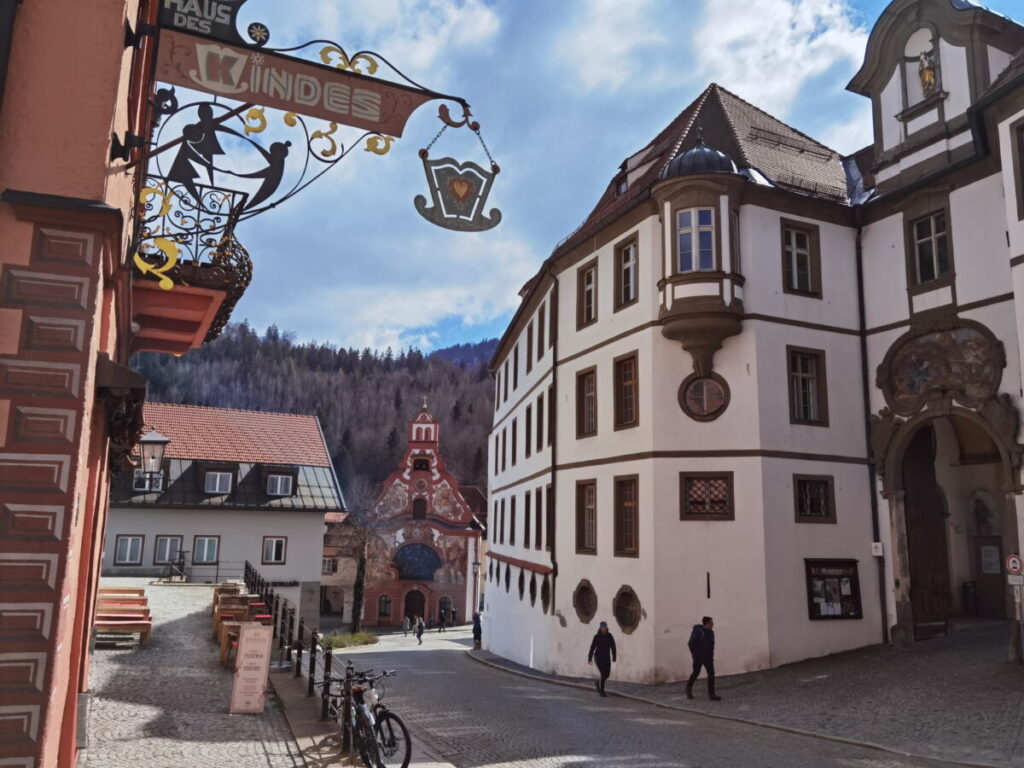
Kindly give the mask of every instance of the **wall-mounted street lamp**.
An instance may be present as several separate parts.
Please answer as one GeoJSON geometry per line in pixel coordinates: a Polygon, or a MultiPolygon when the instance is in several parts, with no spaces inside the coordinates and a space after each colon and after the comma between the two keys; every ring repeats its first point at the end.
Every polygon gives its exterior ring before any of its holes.
{"type": "Polygon", "coordinates": [[[149,473],[156,473],[161,472],[166,447],[171,440],[153,429],[141,437],[138,443],[141,457],[142,471],[149,473]]]}

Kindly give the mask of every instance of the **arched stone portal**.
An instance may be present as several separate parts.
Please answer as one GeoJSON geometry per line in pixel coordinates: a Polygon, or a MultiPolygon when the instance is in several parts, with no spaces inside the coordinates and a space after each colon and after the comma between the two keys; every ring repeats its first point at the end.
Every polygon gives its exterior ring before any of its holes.
{"type": "Polygon", "coordinates": [[[404,602],[404,616],[411,619],[415,616],[421,617],[425,617],[425,598],[424,593],[416,589],[412,589],[406,594],[404,602]]]}

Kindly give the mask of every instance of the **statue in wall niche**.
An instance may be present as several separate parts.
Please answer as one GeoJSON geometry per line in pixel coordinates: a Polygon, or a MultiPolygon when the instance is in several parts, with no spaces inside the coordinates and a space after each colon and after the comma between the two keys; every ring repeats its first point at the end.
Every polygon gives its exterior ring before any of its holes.
{"type": "Polygon", "coordinates": [[[995,522],[995,513],[991,505],[991,500],[986,498],[987,494],[981,493],[977,493],[972,497],[971,504],[971,516],[973,520],[974,534],[980,536],[986,536],[993,535],[997,533],[995,522]]]}
{"type": "Polygon", "coordinates": [[[937,85],[937,81],[936,66],[933,51],[922,51],[919,55],[919,75],[923,94],[926,98],[935,92],[937,85]]]}

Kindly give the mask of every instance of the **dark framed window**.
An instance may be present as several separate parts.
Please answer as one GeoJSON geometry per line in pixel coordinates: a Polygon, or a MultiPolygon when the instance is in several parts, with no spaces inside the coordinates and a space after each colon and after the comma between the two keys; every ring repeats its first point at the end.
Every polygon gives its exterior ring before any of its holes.
{"type": "MultiPolygon", "coordinates": [[[[577,481],[576,486],[576,553],[596,554],[597,548],[597,504],[596,481],[592,480],[577,481]]],[[[549,508],[549,518],[552,513],[549,508]]]]}
{"type": "Polygon", "coordinates": [[[680,472],[680,520],[734,520],[733,472],[680,472]]]}
{"type": "Polygon", "coordinates": [[[413,471],[430,471],[430,463],[429,459],[413,459],[413,471]]]}
{"type": "Polygon", "coordinates": [[[526,373],[528,374],[532,371],[533,363],[534,335],[534,326],[532,320],[528,325],[526,333],[527,347],[525,364],[526,368],[526,373]]]}
{"type": "Polygon", "coordinates": [[[524,434],[524,454],[526,458],[530,457],[532,450],[532,430],[533,426],[532,421],[532,406],[527,404],[525,411],[524,434]]]}
{"type": "Polygon", "coordinates": [[[509,360],[506,358],[503,368],[503,392],[502,401],[507,402],[509,391],[509,360]]]}
{"type": "Polygon", "coordinates": [[[547,345],[549,348],[553,347],[557,332],[557,322],[556,303],[553,294],[548,311],[549,328],[548,326],[548,338],[547,345]]]}
{"type": "Polygon", "coordinates": [[[513,380],[512,388],[514,392],[518,388],[519,378],[519,345],[518,341],[513,350],[512,372],[513,380]]]}
{"type": "Polygon", "coordinates": [[[532,496],[528,489],[524,495],[524,521],[523,544],[524,548],[529,548],[531,543],[531,534],[532,516],[531,512],[532,496]]]}
{"type": "Polygon", "coordinates": [[[140,535],[117,535],[115,539],[115,546],[114,565],[133,566],[142,566],[144,544],[144,536],[140,535]]]}
{"type": "Polygon", "coordinates": [[[501,435],[501,467],[502,471],[505,471],[507,464],[507,428],[503,428],[501,435]]]}
{"type": "Polygon", "coordinates": [[[505,539],[505,529],[506,507],[505,499],[500,500],[500,516],[498,530],[498,542],[504,545],[505,539]]]}
{"type": "Polygon", "coordinates": [[[613,367],[615,399],[614,408],[614,429],[621,429],[633,427],[639,425],[638,410],[638,354],[634,352],[615,359],[613,367]]]}
{"type": "Polygon", "coordinates": [[[836,523],[836,516],[834,485],[833,476],[793,475],[795,518],[796,522],[803,523],[836,523]]]}
{"type": "Polygon", "coordinates": [[[1014,185],[1016,197],[1016,207],[1018,220],[1024,220],[1024,120],[1020,120],[1010,126],[1012,167],[1014,178],[1014,185]]]}
{"type": "Polygon", "coordinates": [[[615,246],[615,296],[614,309],[617,311],[636,302],[638,298],[638,253],[636,236],[633,236],[615,246]]]}
{"type": "Polygon", "coordinates": [[[535,538],[534,545],[537,550],[543,549],[543,496],[541,488],[537,488],[534,493],[535,515],[535,521],[534,534],[535,538]]]}
{"type": "Polygon", "coordinates": [[[555,535],[556,526],[555,503],[553,488],[551,485],[546,485],[545,494],[546,499],[545,504],[545,549],[552,552],[555,535]]]}
{"type": "Polygon", "coordinates": [[[557,407],[554,394],[554,385],[548,387],[548,405],[547,428],[547,435],[546,442],[549,447],[552,445],[554,434],[556,430],[556,421],[557,407]]]}
{"type": "Polygon", "coordinates": [[[500,454],[500,435],[496,433],[494,437],[494,473],[498,474],[500,468],[499,464],[500,454]]]}
{"type": "Polygon", "coordinates": [[[513,419],[511,423],[511,465],[516,466],[518,452],[517,450],[518,446],[517,433],[517,419],[513,419]]]}
{"type": "Polygon", "coordinates": [[[622,631],[627,634],[632,633],[638,625],[641,618],[641,604],[634,590],[629,585],[623,585],[619,590],[613,600],[612,611],[622,631]]]}
{"type": "Polygon", "coordinates": [[[791,422],[821,426],[828,426],[828,401],[824,351],[787,346],[790,411],[791,422]]]}
{"type": "Polygon", "coordinates": [[[262,546],[262,564],[267,565],[281,565],[286,564],[287,541],[287,537],[277,536],[264,536],[262,546]]]}
{"type": "Polygon", "coordinates": [[[386,595],[382,595],[379,599],[378,604],[378,616],[382,618],[388,618],[391,616],[392,608],[392,598],[386,595]]]}
{"type": "Polygon", "coordinates": [[[322,560],[322,575],[330,575],[337,572],[337,559],[324,557],[322,560]]]}
{"type": "Polygon", "coordinates": [[[412,518],[415,520],[421,520],[426,519],[427,513],[427,501],[423,498],[417,498],[413,500],[412,511],[412,518]]]}
{"type": "Polygon", "coordinates": [[[537,353],[536,358],[539,362],[543,357],[545,349],[545,325],[546,321],[545,316],[546,310],[546,306],[543,302],[539,307],[538,311],[537,328],[537,353]]]}
{"type": "Polygon", "coordinates": [[[536,444],[536,449],[539,453],[544,447],[544,419],[545,415],[544,404],[544,393],[540,392],[537,398],[536,411],[537,415],[536,444]]]}
{"type": "Polygon", "coordinates": [[[697,208],[675,211],[676,229],[676,255],[675,272],[681,274],[702,271],[712,271],[716,268],[715,227],[715,212],[713,208],[697,208]]]}
{"type": "MultiPolygon", "coordinates": [[[[597,431],[598,420],[597,411],[597,376],[595,366],[576,373],[577,420],[577,438],[596,435],[597,431]]],[[[552,419],[551,424],[555,423],[552,419]]]]}
{"type": "Polygon", "coordinates": [[[182,551],[183,537],[179,535],[157,535],[155,541],[153,563],[157,565],[173,563],[177,562],[182,551]]]}
{"type": "Polygon", "coordinates": [[[582,328],[596,322],[598,315],[598,298],[597,287],[598,275],[596,259],[579,269],[577,273],[577,329],[582,328]]]}
{"type": "Polygon", "coordinates": [[[593,619],[597,612],[598,602],[597,594],[592,585],[587,579],[582,579],[577,586],[573,594],[573,605],[579,619],[584,623],[588,623],[593,619]]]}
{"type": "Polygon", "coordinates": [[[614,555],[619,556],[637,556],[639,552],[638,475],[614,477],[614,555]]]}
{"type": "Polygon", "coordinates": [[[220,535],[213,536],[195,535],[194,540],[192,554],[192,563],[196,565],[206,565],[217,564],[219,561],[219,549],[220,535]]]}
{"type": "Polygon", "coordinates": [[[516,542],[516,525],[517,521],[516,500],[516,496],[512,495],[510,499],[509,508],[509,535],[508,542],[510,546],[515,546],[516,542]]]}
{"type": "Polygon", "coordinates": [[[820,236],[818,227],[811,224],[781,219],[782,241],[783,292],[813,297],[821,298],[820,236]]]}
{"type": "Polygon", "coordinates": [[[500,370],[495,373],[495,377],[494,409],[496,413],[499,410],[501,402],[501,372],[500,370]]]}
{"type": "Polygon", "coordinates": [[[204,493],[216,495],[231,493],[232,488],[232,484],[233,477],[232,473],[223,471],[211,471],[209,470],[204,473],[204,493]]]}
{"type": "Polygon", "coordinates": [[[910,236],[913,261],[913,274],[915,285],[921,285],[945,277],[951,273],[952,263],[947,228],[947,215],[944,209],[911,221],[910,236]]]}
{"type": "Polygon", "coordinates": [[[681,384],[677,395],[680,406],[685,413],[691,418],[698,421],[710,421],[716,419],[724,412],[728,405],[730,397],[730,392],[726,381],[716,373],[712,373],[708,376],[703,376],[693,373],[686,378],[681,384]]]}
{"type": "Polygon", "coordinates": [[[813,620],[844,619],[861,619],[863,616],[859,584],[858,565],[857,560],[821,559],[805,559],[805,568],[809,618],[813,620]]]}

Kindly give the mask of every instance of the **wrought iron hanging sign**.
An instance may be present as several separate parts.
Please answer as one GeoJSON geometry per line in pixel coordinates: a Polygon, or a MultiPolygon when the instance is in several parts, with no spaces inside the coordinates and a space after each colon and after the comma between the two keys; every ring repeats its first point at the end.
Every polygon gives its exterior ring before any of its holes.
{"type": "MultiPolygon", "coordinates": [[[[152,102],[157,123],[150,148],[142,157],[147,164],[137,220],[135,266],[159,280],[161,288],[170,289],[181,278],[183,265],[218,264],[226,250],[239,250],[234,234],[237,223],[277,206],[306,187],[358,147],[373,154],[386,155],[413,112],[429,100],[446,100],[462,107],[462,120],[452,120],[447,104],[438,109],[445,128],[467,126],[479,135],[479,125],[470,121],[469,106],[463,99],[429,90],[408,78],[379,54],[362,50],[351,55],[334,42],[319,40],[289,48],[269,49],[270,30],[259,21],[247,25],[245,40],[237,31],[237,17],[246,0],[161,0],[160,27],[138,33],[159,33],[154,78],[170,87],[160,87],[152,102]],[[176,86],[213,95],[212,99],[179,104],[176,86]],[[372,76],[385,64],[398,81],[372,76]],[[313,47],[315,60],[298,58],[294,53],[313,47]]],[[[450,159],[428,160],[425,149],[421,152],[434,206],[416,205],[421,214],[439,226],[466,231],[487,229],[497,224],[501,215],[495,208],[487,219],[482,212],[498,167],[489,156],[491,169],[450,159]]],[[[111,153],[129,159],[127,146],[147,144],[140,138],[115,141],[111,153]]]]}
{"type": "Polygon", "coordinates": [[[470,120],[468,109],[462,121],[453,121],[443,105],[440,111],[440,117],[444,125],[428,146],[419,152],[424,168],[433,205],[428,207],[426,197],[418,194],[414,199],[415,208],[424,218],[440,227],[460,231],[484,231],[497,225],[501,219],[501,212],[496,208],[491,209],[488,216],[483,213],[494,178],[500,171],[481,136],[479,123],[470,120]],[[473,162],[459,162],[450,157],[429,160],[429,151],[440,137],[450,127],[466,126],[476,134],[490,162],[490,171],[473,162]]]}

